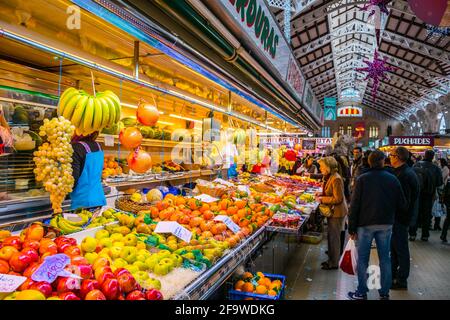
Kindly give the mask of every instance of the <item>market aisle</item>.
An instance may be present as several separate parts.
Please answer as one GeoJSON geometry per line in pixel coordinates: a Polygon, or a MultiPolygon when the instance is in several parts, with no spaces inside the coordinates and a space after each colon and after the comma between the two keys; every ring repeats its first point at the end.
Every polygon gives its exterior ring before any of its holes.
{"type": "MultiPolygon", "coordinates": [[[[326,260],[326,238],[319,245],[299,244],[286,268],[287,284],[286,299],[321,300],[338,300],[347,299],[347,292],[355,289],[357,284],[356,277],[345,274],[339,270],[325,271],[320,269],[320,263],[326,260]]],[[[391,291],[391,299],[450,299],[450,254],[450,244],[442,244],[439,238],[440,232],[432,232],[429,243],[425,243],[420,241],[410,242],[411,252],[411,272],[408,291],[391,291]]],[[[378,299],[378,294],[375,289],[369,293],[369,299],[378,299]]],[[[372,249],[371,263],[377,263],[376,249],[372,249]]]]}

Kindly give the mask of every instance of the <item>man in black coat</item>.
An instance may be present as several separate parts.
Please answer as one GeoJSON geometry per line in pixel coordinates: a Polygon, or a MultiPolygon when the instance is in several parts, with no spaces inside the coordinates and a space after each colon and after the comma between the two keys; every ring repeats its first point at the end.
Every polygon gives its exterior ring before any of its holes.
{"type": "Polygon", "coordinates": [[[367,281],[367,271],[370,255],[372,241],[375,239],[380,265],[380,275],[381,288],[379,292],[381,299],[389,299],[389,293],[392,283],[392,274],[390,254],[392,229],[395,219],[396,212],[406,210],[406,200],[401,186],[399,181],[395,176],[384,169],[385,154],[378,150],[371,153],[368,160],[371,169],[366,173],[362,174],[357,180],[352,196],[349,219],[349,233],[352,239],[358,240],[358,262],[357,266],[358,284],[358,289],[354,292],[349,292],[349,298],[357,300],[363,300],[367,299],[368,286],[367,281]]]}
{"type": "Polygon", "coordinates": [[[406,198],[407,206],[405,210],[399,210],[396,212],[392,235],[391,244],[392,284],[392,289],[407,289],[407,280],[409,276],[410,268],[410,255],[408,243],[408,228],[415,212],[417,203],[416,199],[419,195],[419,182],[416,174],[412,168],[407,165],[409,155],[409,151],[403,147],[399,147],[390,154],[391,163],[395,174],[399,180],[406,198]]]}

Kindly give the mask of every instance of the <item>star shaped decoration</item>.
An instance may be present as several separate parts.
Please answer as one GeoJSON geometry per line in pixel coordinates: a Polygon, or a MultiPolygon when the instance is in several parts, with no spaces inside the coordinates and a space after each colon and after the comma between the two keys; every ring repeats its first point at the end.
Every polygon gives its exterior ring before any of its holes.
{"type": "Polygon", "coordinates": [[[367,4],[366,3],[362,9],[360,10],[365,11],[371,10],[369,17],[376,13],[376,9],[374,8],[375,6],[379,8],[381,13],[389,14],[389,12],[387,8],[387,4],[391,2],[393,0],[370,0],[367,4]]]}
{"type": "Polygon", "coordinates": [[[382,59],[379,58],[378,50],[375,50],[374,57],[373,61],[371,62],[367,60],[362,61],[368,66],[364,68],[357,68],[356,71],[361,72],[367,72],[365,80],[373,79],[372,97],[375,102],[378,89],[381,81],[387,78],[386,72],[394,72],[397,68],[390,66],[387,62],[387,58],[386,56],[382,59]]]}

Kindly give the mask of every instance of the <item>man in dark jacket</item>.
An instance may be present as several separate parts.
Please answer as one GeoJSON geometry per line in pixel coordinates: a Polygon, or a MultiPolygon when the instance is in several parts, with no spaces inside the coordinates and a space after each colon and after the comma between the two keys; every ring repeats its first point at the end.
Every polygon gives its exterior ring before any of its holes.
{"type": "Polygon", "coordinates": [[[421,182],[419,201],[419,213],[417,223],[409,231],[411,241],[414,241],[417,234],[417,230],[419,226],[422,228],[421,241],[428,241],[429,235],[429,228],[431,223],[433,203],[437,188],[443,184],[443,181],[441,169],[436,165],[432,163],[435,154],[433,150],[427,150],[425,153],[424,160],[416,163],[413,167],[421,182]]]}
{"type": "Polygon", "coordinates": [[[400,210],[396,212],[392,235],[391,246],[391,253],[392,275],[393,280],[392,289],[407,289],[407,280],[409,276],[410,268],[410,256],[408,242],[408,228],[415,211],[416,201],[419,194],[419,181],[413,169],[407,165],[409,155],[409,151],[404,147],[399,147],[390,154],[391,163],[395,174],[399,180],[406,199],[407,205],[406,210],[400,210]]]}
{"type": "Polygon", "coordinates": [[[352,197],[349,219],[349,233],[352,239],[358,239],[358,263],[357,267],[358,283],[358,289],[354,292],[349,292],[350,299],[361,300],[367,299],[368,286],[367,285],[367,271],[370,255],[372,241],[375,239],[380,263],[381,279],[381,288],[379,292],[381,299],[389,299],[389,292],[392,282],[392,275],[390,254],[391,236],[396,212],[405,210],[406,206],[406,200],[399,181],[396,177],[385,170],[384,166],[385,154],[378,150],[371,153],[369,157],[369,164],[371,169],[366,173],[358,177],[352,197]]]}
{"type": "Polygon", "coordinates": [[[353,190],[358,174],[359,169],[363,164],[363,155],[362,148],[360,147],[355,147],[353,150],[353,154],[354,158],[352,163],[350,175],[351,175],[351,183],[350,187],[352,191],[353,190]]]}

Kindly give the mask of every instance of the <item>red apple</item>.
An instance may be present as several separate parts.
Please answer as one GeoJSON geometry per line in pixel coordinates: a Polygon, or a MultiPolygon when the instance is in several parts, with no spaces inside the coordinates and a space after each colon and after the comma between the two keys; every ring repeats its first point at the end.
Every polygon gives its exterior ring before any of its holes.
{"type": "Polygon", "coordinates": [[[39,253],[42,255],[48,252],[52,254],[57,254],[58,252],[57,244],[50,240],[43,241],[41,240],[40,244],[39,253]]]}
{"type": "Polygon", "coordinates": [[[60,244],[57,244],[58,253],[64,253],[65,250],[73,246],[67,241],[64,242],[60,242],[60,244]]]}
{"type": "Polygon", "coordinates": [[[102,266],[95,269],[94,267],[94,278],[98,279],[96,278],[98,277],[103,273],[107,272],[111,272],[112,274],[112,270],[111,267],[107,266],[102,266]]]}
{"type": "Polygon", "coordinates": [[[8,262],[14,253],[18,253],[19,251],[16,247],[8,245],[9,246],[4,245],[0,250],[0,259],[2,259],[8,262]]]}
{"type": "Polygon", "coordinates": [[[58,295],[60,299],[65,300],[80,300],[80,299],[75,293],[71,292],[63,292],[65,293],[61,293],[58,295]]]}
{"type": "Polygon", "coordinates": [[[39,261],[39,257],[40,259],[38,252],[34,249],[30,248],[26,248],[24,249],[20,252],[27,255],[31,258],[32,262],[36,262],[39,261]]]}
{"type": "Polygon", "coordinates": [[[25,239],[28,240],[34,240],[38,241],[41,240],[44,236],[44,232],[45,234],[44,228],[41,223],[34,223],[26,229],[25,234],[25,239]]]}
{"type": "Polygon", "coordinates": [[[146,292],[146,299],[149,300],[163,300],[163,296],[161,292],[155,289],[151,289],[146,292]]]}
{"type": "Polygon", "coordinates": [[[18,252],[19,253],[14,253],[9,261],[10,266],[13,271],[18,272],[23,272],[32,262],[32,258],[26,254],[18,252]]]}
{"type": "Polygon", "coordinates": [[[104,294],[107,299],[110,300],[115,300],[119,298],[120,290],[119,284],[117,280],[118,279],[110,278],[105,280],[105,281],[101,286],[101,290],[104,294]]]}
{"type": "Polygon", "coordinates": [[[31,279],[32,278],[27,278],[21,285],[21,286],[17,289],[21,291],[30,289],[33,284],[36,282],[31,279]]]}
{"type": "Polygon", "coordinates": [[[100,285],[101,286],[109,279],[114,279],[114,276],[112,272],[103,272],[97,277],[96,278],[100,285]]]}
{"type": "Polygon", "coordinates": [[[17,250],[21,250],[22,248],[22,242],[19,236],[12,236],[5,238],[3,241],[3,247],[8,246],[12,246],[16,248],[17,250]]]}
{"type": "Polygon", "coordinates": [[[6,274],[10,271],[10,267],[8,261],[1,259],[0,260],[0,274],[6,274]]]}
{"type": "Polygon", "coordinates": [[[83,279],[90,279],[93,275],[93,273],[92,266],[88,264],[84,265],[76,265],[70,264],[72,265],[68,265],[65,269],[70,272],[79,276],[83,279]]]}
{"type": "Polygon", "coordinates": [[[40,242],[35,240],[25,240],[22,245],[24,249],[25,248],[31,248],[37,251],[38,251],[40,246],[40,242]]]}
{"type": "Polygon", "coordinates": [[[51,296],[52,292],[53,292],[52,287],[50,283],[43,281],[39,281],[41,282],[36,282],[31,285],[30,289],[38,290],[39,291],[43,293],[47,298],[51,296]]]}
{"type": "Polygon", "coordinates": [[[100,286],[97,280],[90,279],[86,279],[81,282],[80,293],[80,297],[83,299],[85,299],[86,295],[90,292],[96,289],[99,289],[100,286]]]}
{"type": "Polygon", "coordinates": [[[74,256],[72,257],[71,258],[71,264],[74,265],[89,265],[89,263],[87,259],[85,257],[81,256],[74,256]]]}
{"type": "Polygon", "coordinates": [[[30,278],[33,274],[39,267],[42,264],[40,263],[36,262],[32,262],[23,272],[23,276],[30,278]]]}
{"type": "Polygon", "coordinates": [[[98,289],[94,289],[87,293],[84,299],[85,300],[106,300],[106,298],[104,294],[99,290],[98,289]]]}
{"type": "Polygon", "coordinates": [[[133,290],[135,291],[131,291],[126,297],[126,300],[146,300],[145,297],[144,293],[138,290],[133,290]]]}
{"type": "Polygon", "coordinates": [[[79,247],[71,245],[63,250],[63,253],[66,254],[71,257],[73,256],[77,256],[81,255],[81,251],[79,247]]]}
{"type": "Polygon", "coordinates": [[[76,291],[76,290],[80,289],[80,280],[78,279],[73,278],[69,277],[58,277],[56,281],[56,290],[59,294],[67,292],[76,291]]]}
{"type": "Polygon", "coordinates": [[[117,279],[122,292],[127,293],[128,293],[136,289],[136,283],[137,283],[133,275],[125,273],[123,273],[116,278],[117,279]]]}
{"type": "Polygon", "coordinates": [[[131,274],[127,269],[123,268],[119,268],[114,271],[114,275],[116,278],[120,276],[121,274],[126,273],[131,274]]]}

